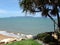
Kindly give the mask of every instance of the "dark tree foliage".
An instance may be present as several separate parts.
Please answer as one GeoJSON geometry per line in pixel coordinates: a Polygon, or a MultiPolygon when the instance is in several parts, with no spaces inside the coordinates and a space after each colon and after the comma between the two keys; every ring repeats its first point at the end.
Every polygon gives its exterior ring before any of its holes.
{"type": "Polygon", "coordinates": [[[23,12],[26,11],[24,12],[29,12],[34,14],[34,13],[38,12],[42,12],[42,14],[40,15],[47,17],[47,16],[56,24],[57,24],[57,25],[60,30],[60,22],[59,15],[60,9],[59,11],[60,7],[60,0],[19,0],[19,5],[23,8],[23,12]],[[52,16],[57,16],[57,19],[58,23],[55,22],[55,21],[52,16]]]}

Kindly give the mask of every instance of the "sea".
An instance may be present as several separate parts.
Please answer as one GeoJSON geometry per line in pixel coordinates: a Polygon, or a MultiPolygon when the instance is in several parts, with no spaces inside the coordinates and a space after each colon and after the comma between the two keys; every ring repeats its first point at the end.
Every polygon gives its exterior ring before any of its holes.
{"type": "Polygon", "coordinates": [[[0,18],[0,31],[4,31],[17,32],[26,34],[30,34],[35,35],[40,33],[47,32],[54,31],[54,24],[52,20],[48,18],[42,17],[9,17],[7,18],[0,18]]]}

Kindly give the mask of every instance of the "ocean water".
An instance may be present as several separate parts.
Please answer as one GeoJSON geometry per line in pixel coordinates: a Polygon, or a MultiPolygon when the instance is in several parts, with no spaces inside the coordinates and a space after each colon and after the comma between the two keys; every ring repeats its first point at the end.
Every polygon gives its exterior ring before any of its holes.
{"type": "Polygon", "coordinates": [[[53,27],[54,23],[48,18],[42,18],[38,17],[40,18],[35,17],[37,18],[31,17],[12,17],[8,18],[0,18],[0,30],[9,31],[14,32],[18,32],[28,34],[33,34],[34,35],[39,33],[44,32],[54,31],[54,25],[53,27]]]}

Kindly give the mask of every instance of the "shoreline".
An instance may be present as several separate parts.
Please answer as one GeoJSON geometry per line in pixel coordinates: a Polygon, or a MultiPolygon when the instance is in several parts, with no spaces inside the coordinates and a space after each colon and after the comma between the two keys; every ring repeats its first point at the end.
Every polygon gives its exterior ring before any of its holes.
{"type": "Polygon", "coordinates": [[[10,32],[4,31],[0,31],[0,43],[5,42],[5,44],[8,42],[15,41],[19,41],[27,39],[32,39],[33,37],[34,36],[29,34],[29,35],[18,33],[10,32]]]}

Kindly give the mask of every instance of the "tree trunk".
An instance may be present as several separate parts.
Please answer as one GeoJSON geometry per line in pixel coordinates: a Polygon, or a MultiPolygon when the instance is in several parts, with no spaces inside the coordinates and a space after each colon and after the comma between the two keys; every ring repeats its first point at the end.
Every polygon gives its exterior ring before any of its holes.
{"type": "Polygon", "coordinates": [[[60,31],[60,24],[59,13],[57,13],[57,17],[58,25],[59,30],[57,31],[60,31]]]}
{"type": "Polygon", "coordinates": [[[57,25],[58,25],[53,18],[49,15],[47,16],[57,25]]]}
{"type": "Polygon", "coordinates": [[[55,23],[57,26],[57,24],[53,18],[49,15],[48,16],[54,23],[54,32],[55,30],[55,23]]]}

